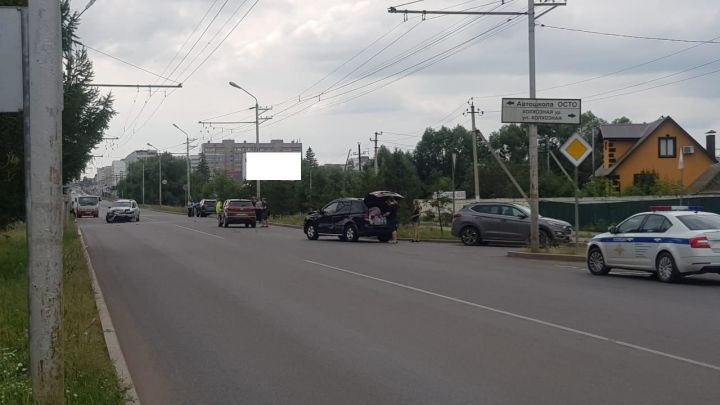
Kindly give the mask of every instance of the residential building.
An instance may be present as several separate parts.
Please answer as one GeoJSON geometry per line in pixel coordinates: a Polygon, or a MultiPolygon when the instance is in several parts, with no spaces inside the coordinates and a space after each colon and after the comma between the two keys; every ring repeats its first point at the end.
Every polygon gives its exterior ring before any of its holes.
{"type": "Polygon", "coordinates": [[[646,124],[617,124],[600,126],[599,131],[603,144],[603,166],[595,171],[596,176],[604,176],[611,180],[614,191],[619,191],[630,186],[647,181],[644,177],[650,175],[669,182],[681,182],[685,188],[692,184],[712,167],[717,162],[715,156],[715,135],[706,137],[707,149],[701,145],[674,120],[668,116],[646,124]]]}
{"type": "Polygon", "coordinates": [[[245,142],[237,143],[233,140],[227,140],[217,143],[212,143],[208,142],[202,144],[202,151],[205,155],[206,160],[211,171],[220,170],[227,172],[229,175],[237,179],[242,179],[245,156],[246,152],[298,152],[302,153],[302,144],[298,142],[291,142],[287,143],[280,139],[272,140],[270,142],[257,144],[245,142]]]}
{"type": "Polygon", "coordinates": [[[117,186],[118,181],[124,178],[127,172],[127,166],[125,160],[116,160],[112,162],[112,186],[117,186]]]}
{"type": "Polygon", "coordinates": [[[106,166],[98,169],[97,172],[97,180],[96,180],[98,188],[103,191],[112,187],[113,183],[113,166],[106,166]]]}
{"type": "Polygon", "coordinates": [[[141,159],[152,158],[157,159],[157,150],[136,150],[129,154],[124,160],[127,166],[141,159]]]}
{"type": "MultiPolygon", "coordinates": [[[[358,157],[353,157],[348,160],[347,167],[348,170],[354,170],[358,171],[360,170],[360,166],[358,165],[359,161],[358,157]]],[[[363,169],[367,168],[370,162],[370,157],[366,155],[362,155],[361,158],[360,162],[362,163],[362,167],[363,169]]]]}
{"type": "Polygon", "coordinates": [[[200,155],[190,155],[191,170],[194,171],[196,170],[200,163],[200,155]]]}

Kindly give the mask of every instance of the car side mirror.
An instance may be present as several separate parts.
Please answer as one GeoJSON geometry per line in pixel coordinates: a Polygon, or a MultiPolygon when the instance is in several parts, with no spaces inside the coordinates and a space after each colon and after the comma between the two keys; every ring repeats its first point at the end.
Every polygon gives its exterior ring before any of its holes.
{"type": "Polygon", "coordinates": [[[608,232],[612,234],[617,234],[618,232],[618,227],[614,225],[608,228],[608,232]]]}

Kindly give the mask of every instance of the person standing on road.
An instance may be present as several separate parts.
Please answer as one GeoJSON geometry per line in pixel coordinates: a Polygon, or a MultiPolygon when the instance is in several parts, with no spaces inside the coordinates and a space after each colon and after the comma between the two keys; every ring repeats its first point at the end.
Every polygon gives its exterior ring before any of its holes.
{"type": "Polygon", "coordinates": [[[194,214],[195,204],[193,200],[191,199],[189,199],[187,205],[187,209],[188,217],[192,217],[194,214]]]}
{"type": "Polygon", "coordinates": [[[219,199],[218,198],[215,206],[215,210],[217,218],[219,219],[221,214],[222,208],[222,201],[219,199]]]}
{"type": "Polygon", "coordinates": [[[264,227],[268,227],[269,207],[266,198],[263,197],[261,200],[262,206],[262,226],[264,227]]]}
{"type": "Polygon", "coordinates": [[[411,222],[413,229],[413,233],[412,242],[420,242],[420,231],[421,233],[420,224],[420,219],[422,211],[422,208],[420,200],[414,200],[414,209],[413,213],[411,217],[411,222]]]}
{"type": "Polygon", "coordinates": [[[263,200],[258,201],[253,198],[254,205],[255,207],[256,219],[256,223],[258,223],[261,227],[263,223],[263,213],[264,209],[263,200]]]}
{"type": "Polygon", "coordinates": [[[389,197],[387,204],[388,210],[384,214],[387,218],[387,225],[392,231],[392,237],[390,243],[394,244],[398,244],[397,233],[398,226],[397,217],[398,203],[393,197],[389,197]]]}

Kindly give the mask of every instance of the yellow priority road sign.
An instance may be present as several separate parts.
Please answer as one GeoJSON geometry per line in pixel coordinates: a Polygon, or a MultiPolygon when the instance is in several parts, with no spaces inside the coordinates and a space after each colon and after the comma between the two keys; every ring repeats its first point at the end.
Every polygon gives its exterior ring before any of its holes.
{"type": "Polygon", "coordinates": [[[560,150],[575,166],[579,166],[587,157],[592,151],[592,146],[588,144],[583,137],[578,134],[574,134],[561,146],[560,150]]]}

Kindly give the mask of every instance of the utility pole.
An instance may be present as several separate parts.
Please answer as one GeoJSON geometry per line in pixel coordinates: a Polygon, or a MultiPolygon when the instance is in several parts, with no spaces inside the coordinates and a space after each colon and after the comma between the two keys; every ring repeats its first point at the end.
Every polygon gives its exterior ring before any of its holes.
{"type": "MultiPolygon", "coordinates": [[[[528,12],[520,12],[447,11],[441,10],[436,11],[422,10],[399,10],[395,7],[389,7],[388,13],[403,13],[407,19],[407,14],[420,14],[424,16],[430,14],[453,15],[528,15],[529,65],[530,98],[536,98],[535,61],[535,21],[542,16],[558,7],[567,5],[567,0],[528,0],[528,12]],[[540,14],[535,16],[535,6],[541,7],[550,7],[540,14]]],[[[537,133],[537,125],[529,124],[528,128],[529,148],[530,182],[529,198],[531,226],[530,250],[537,253],[539,245],[539,239],[538,218],[539,214],[538,191],[538,156],[537,133]]]]}
{"type": "Polygon", "coordinates": [[[189,146],[191,141],[195,141],[197,139],[190,140],[189,134],[174,123],[172,125],[186,135],[186,150],[187,176],[186,199],[186,204],[190,202],[191,198],[191,167],[189,151],[190,150],[189,146]]]}
{"type": "Polygon", "coordinates": [[[161,207],[162,203],[162,184],[161,163],[161,154],[160,150],[156,147],[149,143],[146,144],[156,150],[158,156],[159,176],[159,204],[161,207]]]}
{"type": "Polygon", "coordinates": [[[479,177],[478,154],[478,146],[477,137],[479,132],[476,127],[475,116],[476,112],[473,99],[471,97],[471,108],[470,115],[471,113],[472,131],[473,160],[474,183],[475,191],[475,200],[476,202],[480,200],[479,177]]]}
{"type": "Polygon", "coordinates": [[[374,142],[374,165],[375,175],[378,175],[378,135],[382,135],[382,132],[376,132],[374,133],[375,137],[370,139],[371,142],[374,142]]]}
{"type": "MultiPolygon", "coordinates": [[[[266,121],[272,118],[270,117],[260,117],[260,114],[268,111],[272,109],[272,107],[259,107],[258,99],[252,94],[237,84],[233,82],[229,82],[229,85],[236,88],[241,90],[252,97],[255,101],[255,121],[254,121],[256,129],[256,152],[260,152],[259,131],[260,120],[266,121]]],[[[256,196],[257,200],[261,200],[261,189],[260,180],[256,180],[256,196]]]]}
{"type": "Polygon", "coordinates": [[[56,0],[36,0],[28,2],[27,12],[23,15],[24,63],[24,104],[27,232],[29,299],[29,343],[33,398],[35,404],[64,404],[64,364],[61,319],[63,261],[62,248],[63,231],[62,178],[62,115],[63,105],[60,2],[56,0]]]}
{"type": "Polygon", "coordinates": [[[145,204],[145,160],[143,157],[142,162],[142,201],[143,207],[145,204]]]}
{"type": "Polygon", "coordinates": [[[358,142],[358,171],[361,172],[362,172],[362,161],[361,148],[361,144],[362,143],[358,142]]]}

